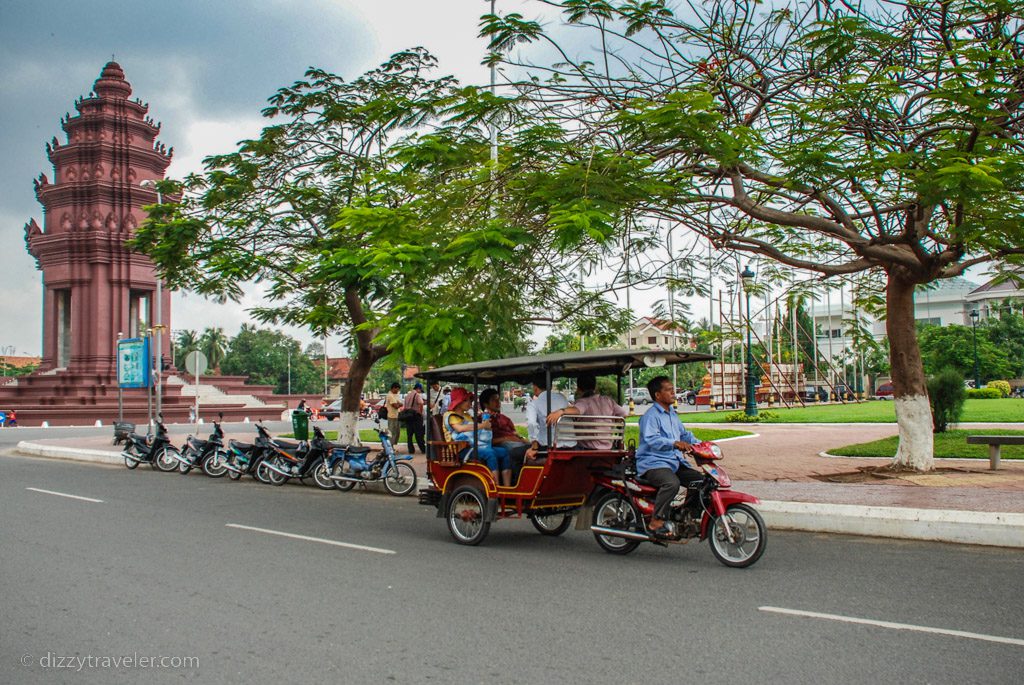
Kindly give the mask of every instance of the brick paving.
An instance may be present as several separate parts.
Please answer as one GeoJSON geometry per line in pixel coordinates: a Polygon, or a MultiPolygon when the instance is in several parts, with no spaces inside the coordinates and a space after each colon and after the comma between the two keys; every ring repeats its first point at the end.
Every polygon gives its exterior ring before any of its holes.
{"type": "MultiPolygon", "coordinates": [[[[756,433],[757,437],[731,440],[721,443],[725,456],[722,464],[733,479],[735,488],[768,500],[794,501],[977,511],[1024,513],[1024,460],[1002,460],[999,471],[990,471],[988,460],[942,460],[937,465],[940,471],[933,474],[911,474],[882,478],[872,478],[866,482],[842,482],[846,474],[852,474],[866,466],[885,466],[887,459],[838,458],[822,457],[820,453],[849,444],[870,441],[897,434],[894,424],[762,424],[740,427],[756,433]]],[[[88,438],[37,440],[41,444],[102,450],[118,451],[107,438],[88,438]]],[[[421,474],[425,469],[424,456],[417,454],[412,463],[421,474]]],[[[228,434],[228,438],[250,441],[253,433],[228,434]]],[[[1023,424],[991,424],[987,427],[1024,428],[1023,424]]],[[[182,437],[172,430],[172,439],[177,445],[182,437]]]]}

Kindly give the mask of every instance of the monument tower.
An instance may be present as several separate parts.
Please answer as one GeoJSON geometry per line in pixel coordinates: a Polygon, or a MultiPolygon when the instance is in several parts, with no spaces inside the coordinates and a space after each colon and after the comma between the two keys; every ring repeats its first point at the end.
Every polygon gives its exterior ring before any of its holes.
{"type": "MultiPolygon", "coordinates": [[[[132,90],[121,67],[114,61],[106,63],[89,96],[75,101],[76,115],[67,115],[60,121],[68,142],[62,143],[55,137],[47,146],[48,157],[54,168],[53,184],[44,173],[35,181],[35,194],[45,210],[42,229],[33,218],[25,227],[26,245],[43,273],[43,339],[41,372],[57,371],[75,386],[113,385],[116,381],[116,342],[118,337],[136,337],[153,328],[157,281],[151,259],[126,248],[124,244],[146,215],[141,206],[158,203],[156,191],[142,183],[162,179],[171,159],[171,152],[156,140],[161,127],[147,116],[148,106],[137,99],[129,100],[132,90]]],[[[164,288],[161,299],[162,350],[169,350],[170,292],[164,288]]]]}

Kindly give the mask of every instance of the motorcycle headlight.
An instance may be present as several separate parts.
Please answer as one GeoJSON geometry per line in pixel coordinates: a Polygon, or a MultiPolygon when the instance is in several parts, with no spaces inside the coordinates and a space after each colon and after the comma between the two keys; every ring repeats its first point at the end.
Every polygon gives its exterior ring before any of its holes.
{"type": "Polygon", "coordinates": [[[711,444],[711,451],[715,459],[722,459],[723,455],[721,448],[716,444],[711,444]]]}

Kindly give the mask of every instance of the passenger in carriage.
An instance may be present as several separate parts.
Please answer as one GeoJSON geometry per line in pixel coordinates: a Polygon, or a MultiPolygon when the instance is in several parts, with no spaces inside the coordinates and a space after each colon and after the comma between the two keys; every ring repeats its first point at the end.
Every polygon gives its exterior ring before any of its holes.
{"type": "MultiPolygon", "coordinates": [[[[567,399],[560,391],[548,391],[546,387],[547,381],[544,374],[538,374],[532,380],[534,397],[526,408],[528,436],[531,444],[525,455],[526,463],[542,462],[546,457],[548,435],[547,422],[550,393],[550,412],[567,407],[569,403],[567,399]]],[[[559,442],[558,446],[568,448],[575,447],[575,440],[564,440],[559,442]]]]}
{"type": "Polygon", "coordinates": [[[476,457],[488,466],[496,483],[510,486],[512,477],[509,453],[504,447],[492,445],[492,421],[480,421],[474,426],[473,419],[469,411],[474,396],[464,388],[458,387],[451,390],[450,409],[443,416],[443,427],[447,440],[457,442],[466,442],[468,446],[459,452],[461,456],[474,449],[474,429],[477,429],[476,442],[476,457]]]}
{"type": "MultiPolygon", "coordinates": [[[[597,392],[597,378],[592,374],[581,374],[577,380],[577,398],[574,405],[552,411],[547,418],[547,425],[554,425],[562,416],[569,415],[596,416],[615,416],[625,418],[628,414],[628,410],[618,404],[612,399],[597,392]]],[[[613,448],[612,440],[579,440],[576,446],[581,449],[608,450],[613,448]]]]}
{"type": "Polygon", "coordinates": [[[511,419],[501,413],[501,399],[499,391],[493,388],[488,388],[480,393],[480,404],[483,412],[490,414],[493,435],[492,444],[506,449],[509,454],[514,478],[516,477],[523,464],[526,452],[529,446],[517,432],[514,424],[511,419]]]}

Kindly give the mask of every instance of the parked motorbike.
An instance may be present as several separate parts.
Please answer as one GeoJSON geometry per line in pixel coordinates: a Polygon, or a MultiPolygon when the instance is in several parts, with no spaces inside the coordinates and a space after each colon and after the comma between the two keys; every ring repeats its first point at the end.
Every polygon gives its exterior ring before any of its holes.
{"type": "Polygon", "coordinates": [[[327,440],[319,427],[313,426],[314,436],[310,442],[289,443],[277,440],[272,441],[274,452],[261,462],[259,467],[269,482],[274,485],[282,485],[292,478],[304,479],[311,476],[318,487],[326,490],[335,488],[334,482],[330,477],[330,459],[334,446],[327,440]]]}
{"type": "Polygon", "coordinates": [[[270,445],[272,438],[266,428],[260,424],[256,424],[257,436],[253,443],[245,443],[235,440],[229,440],[226,458],[223,463],[231,480],[237,480],[244,474],[248,473],[261,482],[267,482],[258,467],[270,450],[270,445]]]}
{"type": "Polygon", "coordinates": [[[207,440],[202,440],[191,435],[187,437],[185,445],[181,454],[177,455],[179,471],[183,474],[187,474],[194,468],[201,468],[206,475],[213,478],[223,477],[228,471],[226,465],[226,455],[223,444],[224,435],[220,422],[215,421],[213,431],[207,440]]]}
{"type": "Polygon", "coordinates": [[[417,475],[411,465],[404,462],[413,459],[411,455],[397,456],[388,429],[381,427],[377,418],[375,430],[381,440],[382,448],[381,452],[373,461],[367,462],[369,448],[352,446],[336,448],[330,460],[330,477],[339,491],[349,491],[358,484],[365,488],[367,483],[383,481],[386,489],[394,496],[405,496],[414,491],[417,483],[417,475]]]}
{"type": "Polygon", "coordinates": [[[750,566],[758,560],[765,550],[767,531],[763,519],[751,505],[760,503],[757,498],[731,489],[731,481],[721,466],[714,463],[723,457],[720,448],[709,441],[693,445],[692,456],[705,477],[688,485],[673,501],[670,520],[675,532],[668,537],[656,537],[650,531],[649,525],[657,489],[637,475],[634,463],[629,459],[615,470],[603,473],[596,478],[598,488],[592,496],[593,507],[592,530],[599,545],[609,553],[624,554],[631,552],[643,541],[663,545],[688,542],[692,539],[708,540],[713,554],[723,565],[740,568],[750,566]]]}
{"type": "Polygon", "coordinates": [[[177,469],[179,450],[170,443],[166,427],[159,420],[156,424],[156,433],[143,436],[131,430],[126,437],[125,447],[121,454],[128,469],[135,469],[141,463],[148,463],[154,468],[164,472],[169,472],[177,469]]]}

